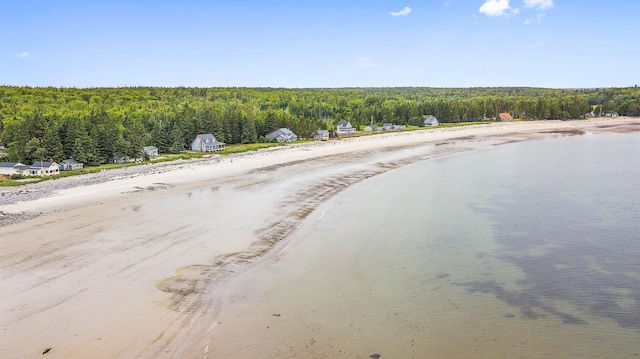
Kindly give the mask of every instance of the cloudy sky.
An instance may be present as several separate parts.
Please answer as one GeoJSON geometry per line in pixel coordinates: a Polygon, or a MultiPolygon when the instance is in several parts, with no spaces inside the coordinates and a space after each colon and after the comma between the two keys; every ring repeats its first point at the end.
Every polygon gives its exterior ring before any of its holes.
{"type": "Polygon", "coordinates": [[[232,0],[103,0],[0,0],[0,85],[86,87],[102,86],[295,87],[429,86],[433,87],[524,86],[567,88],[632,86],[640,83],[640,28],[637,24],[640,0],[368,0],[232,0]]]}

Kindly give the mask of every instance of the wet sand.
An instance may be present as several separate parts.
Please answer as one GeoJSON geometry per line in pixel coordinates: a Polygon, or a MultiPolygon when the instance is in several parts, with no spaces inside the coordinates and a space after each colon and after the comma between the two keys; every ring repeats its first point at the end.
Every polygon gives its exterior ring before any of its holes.
{"type": "MultiPolygon", "coordinates": [[[[147,175],[125,176],[86,186],[78,185],[36,200],[4,205],[0,210],[13,214],[41,214],[36,218],[0,227],[0,343],[0,357],[29,358],[45,354],[49,358],[117,357],[128,358],[186,358],[217,357],[213,346],[233,348],[233,338],[248,338],[254,328],[228,323],[227,335],[220,335],[219,318],[249,318],[265,314],[237,307],[234,313],[225,312],[225,303],[218,298],[242,294],[241,285],[234,282],[235,273],[243,272],[259,261],[277,261],[277,253],[285,249],[291,235],[303,229],[310,216],[318,216],[316,209],[353,184],[410,163],[483,147],[552,136],[567,136],[590,132],[624,132],[640,130],[640,119],[617,118],[582,121],[516,122],[387,134],[276,148],[222,158],[214,156],[209,160],[179,162],[160,172],[151,167],[147,175]]],[[[234,357],[234,353],[221,350],[222,357],[234,357]]],[[[269,313],[269,320],[282,319],[275,313],[269,313]]],[[[256,352],[236,352],[235,358],[256,352]]],[[[286,341],[287,337],[274,336],[274,340],[286,341]]],[[[247,298],[247,308],[252,308],[252,298],[247,298]]]]}

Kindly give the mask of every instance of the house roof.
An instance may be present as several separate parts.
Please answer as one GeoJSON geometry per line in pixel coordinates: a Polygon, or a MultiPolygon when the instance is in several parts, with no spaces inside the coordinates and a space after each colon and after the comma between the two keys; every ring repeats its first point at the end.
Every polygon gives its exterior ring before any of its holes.
{"type": "Polygon", "coordinates": [[[499,116],[500,119],[513,119],[513,117],[508,113],[500,113],[499,116]]]}
{"type": "Polygon", "coordinates": [[[82,163],[74,159],[67,159],[60,162],[63,164],[80,164],[82,163]]]}
{"type": "Polygon", "coordinates": [[[338,127],[352,127],[350,123],[351,122],[341,121],[339,122],[338,123],[338,127]]]}
{"type": "Polygon", "coordinates": [[[37,161],[33,163],[34,164],[30,167],[48,168],[52,166],[55,162],[41,161],[37,161]]]}
{"type": "Polygon", "coordinates": [[[203,143],[206,144],[217,144],[215,143],[221,144],[225,144],[221,142],[220,142],[216,139],[214,135],[209,133],[210,134],[200,134],[196,136],[196,139],[200,138],[203,143]]]}
{"type": "Polygon", "coordinates": [[[274,138],[280,136],[280,135],[287,136],[291,136],[295,135],[292,131],[287,128],[281,128],[276,130],[275,130],[266,135],[266,136],[270,138],[274,138]]]}
{"type": "Polygon", "coordinates": [[[327,130],[317,130],[317,133],[320,134],[329,134],[329,131],[327,130]]]}
{"type": "Polygon", "coordinates": [[[147,146],[143,147],[144,152],[145,151],[149,151],[158,150],[157,147],[153,146],[147,146]]]}
{"type": "Polygon", "coordinates": [[[2,162],[1,164],[0,162],[0,167],[7,168],[13,168],[14,166],[18,164],[19,163],[9,162],[2,162]]]}

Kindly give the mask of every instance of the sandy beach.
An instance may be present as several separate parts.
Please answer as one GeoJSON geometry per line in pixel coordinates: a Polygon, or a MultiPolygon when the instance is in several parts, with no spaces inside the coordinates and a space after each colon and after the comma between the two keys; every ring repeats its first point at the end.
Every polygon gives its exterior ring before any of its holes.
{"type": "MultiPolygon", "coordinates": [[[[233,281],[234,275],[260,261],[277,260],[276,254],[286,249],[287,239],[302,228],[316,209],[350,186],[372,177],[411,163],[512,142],[589,133],[620,133],[640,130],[640,119],[619,117],[574,121],[503,122],[480,125],[383,134],[279,147],[224,157],[216,155],[203,159],[142,166],[44,182],[19,188],[0,188],[0,357],[7,358],[59,358],[186,358],[243,357],[245,353],[227,353],[216,348],[225,345],[215,338],[219,331],[219,315],[226,310],[221,291],[238,290],[233,281]]],[[[234,327],[234,333],[227,332],[225,340],[251,335],[251,328],[234,327]]],[[[250,309],[235,316],[256,315],[250,309]]]]}

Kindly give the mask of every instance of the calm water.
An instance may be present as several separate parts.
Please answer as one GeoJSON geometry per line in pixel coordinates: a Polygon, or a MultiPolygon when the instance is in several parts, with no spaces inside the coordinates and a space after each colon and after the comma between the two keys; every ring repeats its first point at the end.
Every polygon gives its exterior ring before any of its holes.
{"type": "Polygon", "coordinates": [[[634,358],[640,355],[640,133],[607,135],[590,135],[511,144],[446,158],[425,161],[377,176],[350,188],[319,209],[314,223],[302,229],[277,262],[245,274],[244,286],[259,293],[258,311],[281,314],[275,319],[269,316],[250,324],[260,328],[269,327],[268,336],[256,330],[250,341],[241,343],[244,353],[259,352],[265,355],[315,357],[366,357],[380,353],[382,358],[561,358],[634,358]]]}

